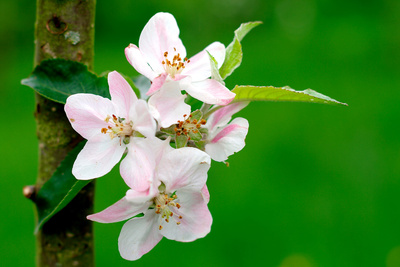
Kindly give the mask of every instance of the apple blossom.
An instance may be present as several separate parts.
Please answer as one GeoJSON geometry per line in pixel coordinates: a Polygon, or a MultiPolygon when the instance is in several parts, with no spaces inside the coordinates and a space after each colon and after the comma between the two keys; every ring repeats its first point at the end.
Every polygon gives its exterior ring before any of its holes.
{"type": "Polygon", "coordinates": [[[139,48],[135,45],[131,44],[124,50],[128,61],[137,71],[152,81],[152,84],[147,94],[152,95],[155,93],[167,82],[176,81],[175,86],[180,90],[184,90],[193,97],[205,103],[212,104],[225,105],[232,101],[236,95],[219,82],[213,79],[208,79],[211,75],[211,65],[209,56],[207,51],[214,57],[220,68],[225,58],[225,46],[221,43],[215,42],[206,47],[205,49],[189,59],[186,58],[186,50],[179,37],[179,29],[175,19],[170,13],[157,13],[148,22],[141,33],[139,40],[139,48]]]}
{"type": "Polygon", "coordinates": [[[249,102],[238,102],[221,108],[211,114],[207,120],[207,122],[204,126],[208,131],[208,133],[205,142],[205,152],[210,155],[213,160],[218,161],[225,161],[231,155],[241,150],[245,145],[245,138],[248,132],[249,124],[247,120],[243,118],[235,118],[229,123],[233,115],[248,105],[249,102]]]}
{"type": "MultiPolygon", "coordinates": [[[[85,180],[99,177],[104,175],[110,171],[121,158],[128,147],[128,152],[138,150],[136,148],[142,141],[143,137],[154,137],[156,129],[156,123],[149,112],[147,104],[144,100],[138,100],[134,92],[126,80],[118,73],[118,72],[114,71],[108,74],[108,80],[111,100],[97,95],[81,93],[69,96],[65,105],[65,111],[72,126],[81,136],[88,140],[82,151],[78,155],[73,167],[72,172],[77,179],[85,180]]],[[[124,179],[131,179],[136,174],[131,171],[120,172],[124,179]]]]}
{"type": "Polygon", "coordinates": [[[155,164],[149,164],[147,172],[153,172],[153,180],[149,181],[149,190],[140,192],[132,188],[128,190],[124,198],[99,213],[89,215],[88,219],[99,222],[108,223],[121,221],[131,218],[122,228],[118,241],[121,256],[128,260],[136,260],[149,251],[161,240],[163,236],[169,239],[184,242],[189,242],[207,235],[211,230],[212,218],[207,206],[209,199],[209,194],[206,186],[207,172],[210,166],[210,157],[205,153],[197,149],[188,147],[179,149],[172,149],[169,145],[169,139],[163,142],[157,139],[152,143],[158,145],[158,152],[149,154],[149,160],[155,164]],[[134,217],[142,213],[143,217],[134,217]]]}

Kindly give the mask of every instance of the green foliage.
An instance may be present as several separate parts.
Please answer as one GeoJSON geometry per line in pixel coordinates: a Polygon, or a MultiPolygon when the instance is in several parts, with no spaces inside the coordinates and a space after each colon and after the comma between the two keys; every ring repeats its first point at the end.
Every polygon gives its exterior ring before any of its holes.
{"type": "Polygon", "coordinates": [[[311,89],[307,89],[303,91],[297,91],[287,86],[283,87],[263,86],[237,86],[231,91],[236,93],[235,99],[231,102],[248,101],[277,101],[298,102],[302,102],[319,103],[335,105],[348,105],[345,103],[343,103],[324,95],[317,92],[311,89]]]}
{"type": "Polygon", "coordinates": [[[200,108],[202,107],[203,103],[203,102],[200,101],[195,98],[191,97],[193,96],[187,95],[186,100],[185,98],[185,103],[191,106],[191,110],[201,109],[200,108]]]}
{"type": "Polygon", "coordinates": [[[218,63],[212,55],[207,51],[208,54],[210,59],[211,69],[211,79],[213,79],[224,85],[226,85],[225,84],[219,72],[218,67],[218,63]]]}
{"type": "Polygon", "coordinates": [[[41,95],[56,102],[65,103],[68,96],[79,93],[87,93],[96,94],[105,97],[110,98],[107,80],[105,77],[99,77],[87,70],[87,66],[77,62],[61,59],[51,59],[40,62],[42,63],[36,67],[31,75],[27,78],[22,80],[22,84],[32,88],[41,95]]]}
{"type": "Polygon", "coordinates": [[[38,221],[34,232],[37,233],[43,225],[46,222],[58,212],[64,208],[79,192],[82,188],[88,184],[91,180],[77,180],[72,173],[72,166],[78,154],[82,149],[85,143],[86,142],[81,142],[71,151],[61,163],[53,175],[42,187],[37,194],[35,201],[38,215],[38,221]]]}
{"type": "Polygon", "coordinates": [[[234,33],[234,38],[232,42],[228,46],[226,49],[226,53],[225,60],[219,71],[221,77],[224,79],[231,75],[234,70],[239,67],[242,61],[243,54],[242,50],[241,41],[247,33],[255,27],[261,24],[263,22],[258,21],[256,22],[252,22],[242,23],[238,29],[234,33]]]}

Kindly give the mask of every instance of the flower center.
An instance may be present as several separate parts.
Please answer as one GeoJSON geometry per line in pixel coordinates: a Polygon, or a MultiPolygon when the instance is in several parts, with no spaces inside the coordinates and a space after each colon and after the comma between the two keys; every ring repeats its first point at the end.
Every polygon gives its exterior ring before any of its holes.
{"type": "Polygon", "coordinates": [[[199,120],[195,119],[192,118],[192,114],[189,115],[187,119],[186,119],[187,115],[185,113],[184,118],[185,120],[183,121],[179,121],[178,119],[178,123],[174,130],[178,136],[183,135],[189,136],[190,132],[196,134],[198,133],[201,126],[206,124],[206,120],[204,119],[199,120]]]}
{"type": "Polygon", "coordinates": [[[122,141],[126,142],[127,140],[126,139],[133,135],[134,131],[132,127],[132,123],[131,121],[127,122],[126,123],[125,118],[116,117],[113,113],[112,118],[108,115],[105,120],[106,122],[112,124],[107,127],[108,128],[103,128],[101,129],[101,133],[105,134],[109,134],[111,139],[115,137],[120,137],[122,141]]]}
{"type": "MultiPolygon", "coordinates": [[[[164,52],[164,58],[165,58],[162,62],[164,68],[167,73],[174,79],[176,74],[180,74],[185,67],[185,64],[189,63],[191,61],[186,58],[182,61],[182,58],[181,58],[179,53],[173,56],[172,60],[171,62],[168,58],[168,51],[164,52]]],[[[176,48],[174,48],[175,53],[176,52],[176,48]]]]}
{"type": "MultiPolygon", "coordinates": [[[[175,202],[177,198],[177,194],[171,194],[169,195],[164,193],[160,193],[157,197],[154,198],[155,208],[155,213],[161,215],[160,219],[162,220],[164,219],[168,224],[170,219],[170,218],[174,219],[177,225],[181,224],[182,223],[176,219],[182,220],[182,216],[174,214],[171,210],[170,208],[172,207],[176,207],[178,209],[181,207],[179,203],[175,202]],[[177,219],[174,218],[176,217],[177,219]]],[[[163,228],[160,222],[159,229],[160,230],[163,228]]]]}

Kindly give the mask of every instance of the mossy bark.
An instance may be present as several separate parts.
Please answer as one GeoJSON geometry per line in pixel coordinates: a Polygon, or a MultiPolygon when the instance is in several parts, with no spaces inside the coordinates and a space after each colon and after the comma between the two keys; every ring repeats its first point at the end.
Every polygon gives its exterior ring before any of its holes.
{"type": "MultiPolygon", "coordinates": [[[[37,0],[37,13],[35,33],[35,66],[43,60],[53,58],[60,58],[77,61],[87,65],[89,69],[93,68],[95,0],[37,0]]],[[[94,266],[93,241],[93,234],[92,223],[86,219],[87,214],[93,213],[94,184],[90,183],[62,210],[47,222],[37,236],[37,266],[94,266]]],[[[39,141],[39,159],[38,176],[36,186],[36,192],[49,179],[68,152],[83,139],[71,128],[65,114],[63,105],[56,103],[36,94],[36,108],[35,115],[37,123],[37,134],[39,141]]]]}

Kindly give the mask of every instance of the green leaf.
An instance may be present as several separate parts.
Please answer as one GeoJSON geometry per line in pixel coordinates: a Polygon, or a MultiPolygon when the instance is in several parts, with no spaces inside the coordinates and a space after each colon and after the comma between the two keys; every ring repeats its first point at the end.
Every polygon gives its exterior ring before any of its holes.
{"type": "Polygon", "coordinates": [[[46,222],[58,212],[64,208],[78,193],[82,188],[88,184],[91,180],[77,180],[72,173],[72,166],[78,154],[82,149],[85,144],[85,140],[76,146],[65,158],[61,163],[53,175],[42,187],[37,194],[35,201],[38,215],[38,221],[34,231],[37,233],[43,225],[46,222]]]}
{"type": "Polygon", "coordinates": [[[348,105],[345,103],[343,103],[324,95],[317,92],[311,89],[307,89],[303,91],[297,91],[287,86],[283,87],[263,86],[237,86],[231,91],[236,93],[235,99],[231,102],[248,101],[277,101],[300,102],[321,103],[325,104],[340,105],[348,105]]]}
{"type": "Polygon", "coordinates": [[[200,109],[202,106],[203,104],[204,103],[196,99],[189,95],[187,95],[187,97],[185,99],[185,103],[191,106],[191,110],[193,110],[200,109]]]}
{"type": "Polygon", "coordinates": [[[220,75],[218,68],[218,63],[212,55],[207,51],[208,54],[210,59],[211,71],[211,79],[213,79],[224,85],[226,85],[225,84],[221,76],[220,75]]]}
{"type": "Polygon", "coordinates": [[[100,77],[88,71],[87,66],[77,62],[60,59],[51,59],[40,62],[42,63],[36,67],[31,75],[27,78],[22,80],[21,83],[32,88],[41,95],[56,102],[65,103],[68,96],[78,93],[89,93],[99,95],[105,97],[110,98],[107,80],[105,77],[100,77]]]}
{"type": "Polygon", "coordinates": [[[231,75],[234,70],[241,65],[243,55],[242,50],[241,42],[245,35],[251,30],[262,23],[261,21],[252,22],[242,23],[238,29],[234,33],[234,38],[232,42],[228,46],[226,49],[226,53],[225,60],[219,71],[221,76],[223,80],[224,79],[231,75]]]}

